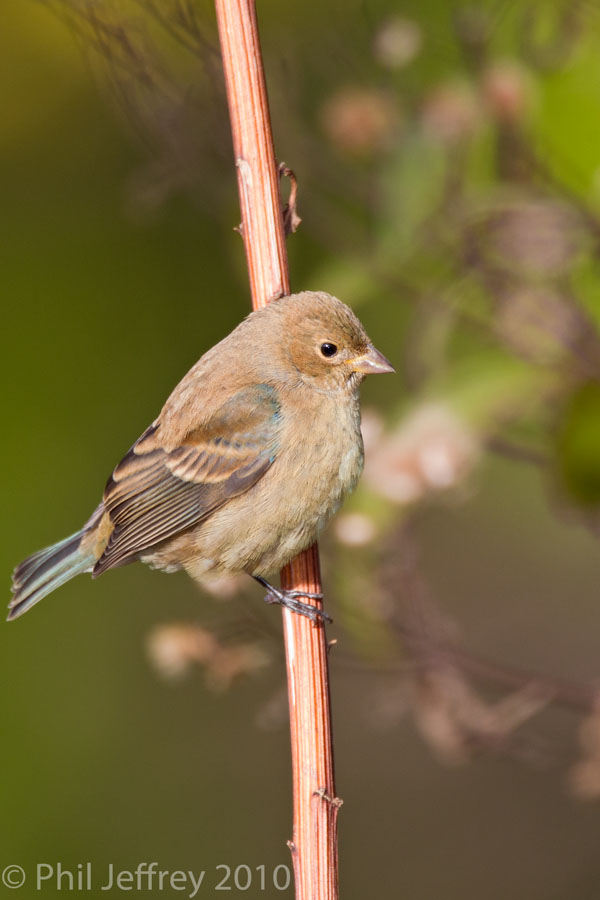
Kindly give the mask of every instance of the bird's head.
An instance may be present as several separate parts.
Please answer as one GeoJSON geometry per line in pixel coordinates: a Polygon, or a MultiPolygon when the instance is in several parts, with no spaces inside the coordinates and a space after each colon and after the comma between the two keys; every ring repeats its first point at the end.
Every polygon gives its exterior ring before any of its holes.
{"type": "Polygon", "coordinates": [[[295,372],[305,382],[316,388],[327,391],[335,391],[345,388],[354,390],[367,374],[394,372],[392,365],[371,343],[360,321],[350,309],[338,299],[324,292],[312,292],[308,291],[277,300],[280,313],[281,352],[286,356],[295,372]]]}

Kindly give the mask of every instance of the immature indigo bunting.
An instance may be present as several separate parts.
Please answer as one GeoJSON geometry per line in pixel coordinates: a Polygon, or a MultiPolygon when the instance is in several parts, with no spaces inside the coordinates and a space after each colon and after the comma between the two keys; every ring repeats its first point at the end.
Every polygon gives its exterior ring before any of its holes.
{"type": "MultiPolygon", "coordinates": [[[[193,366],[169,397],[159,415],[118,464],[106,486],[102,501],[80,532],[27,558],[14,571],[9,620],[18,617],[50,592],[79,573],[91,572],[93,577],[137,559],[168,572],[183,568],[199,578],[213,572],[246,572],[271,589],[265,578],[310,545],[349,491],[355,487],[363,466],[358,387],[366,374],[395,371],[370,342],[360,321],[346,305],[328,293],[308,291],[277,300],[252,313],[193,366]]],[[[314,617],[315,607],[300,603],[293,593],[272,589],[271,600],[314,617]]]]}

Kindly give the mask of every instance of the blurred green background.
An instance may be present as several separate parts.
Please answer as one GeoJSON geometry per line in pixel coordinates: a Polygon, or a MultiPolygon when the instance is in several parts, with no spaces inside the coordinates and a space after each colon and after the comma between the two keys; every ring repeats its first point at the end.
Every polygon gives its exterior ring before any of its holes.
{"type": "MultiPolygon", "coordinates": [[[[600,730],[594,708],[600,665],[600,552],[600,279],[600,8],[594,2],[337,2],[289,4],[259,3],[277,152],[297,173],[302,227],[288,240],[294,289],[326,289],[352,304],[399,375],[364,385],[367,468],[362,486],[322,543],[335,649],[331,656],[340,822],[342,895],[548,900],[596,899],[600,882],[600,730]],[[546,675],[541,692],[527,670],[546,675]]],[[[0,254],[3,290],[4,532],[1,554],[8,603],[8,575],[20,558],[76,530],[93,510],[112,467],[157,413],[170,390],[196,359],[249,310],[234,178],[212,7],[203,0],[40,4],[23,0],[0,13],[0,254]]],[[[290,861],[285,843],[291,832],[290,770],[278,615],[246,584],[201,590],[183,574],[164,576],[139,565],[71,582],[21,620],[0,628],[2,679],[0,866],[20,864],[29,877],[20,895],[33,897],[35,865],[92,863],[97,876],[156,860],[162,869],[208,870],[199,896],[211,895],[226,866],[266,866],[268,897],[270,871],[290,861]]],[[[62,893],[46,882],[46,897],[62,893]]]]}

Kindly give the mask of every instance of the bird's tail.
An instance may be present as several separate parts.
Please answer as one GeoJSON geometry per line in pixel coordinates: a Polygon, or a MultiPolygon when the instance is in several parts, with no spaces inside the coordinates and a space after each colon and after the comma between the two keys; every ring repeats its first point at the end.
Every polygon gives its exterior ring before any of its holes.
{"type": "Polygon", "coordinates": [[[9,606],[8,620],[12,620],[23,614],[45,596],[75,576],[91,570],[95,561],[94,553],[81,549],[81,540],[85,531],[83,530],[53,545],[30,556],[17,566],[13,573],[13,596],[9,606]]]}

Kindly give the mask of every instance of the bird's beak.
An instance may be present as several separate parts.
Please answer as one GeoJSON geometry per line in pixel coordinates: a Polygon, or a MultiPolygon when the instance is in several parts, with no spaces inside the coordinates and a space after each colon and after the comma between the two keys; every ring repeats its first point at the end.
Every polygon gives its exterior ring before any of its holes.
{"type": "Polygon", "coordinates": [[[395,373],[394,368],[386,357],[371,344],[369,344],[367,350],[364,354],[353,359],[351,363],[353,370],[365,374],[372,374],[395,373]]]}

